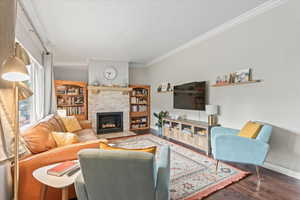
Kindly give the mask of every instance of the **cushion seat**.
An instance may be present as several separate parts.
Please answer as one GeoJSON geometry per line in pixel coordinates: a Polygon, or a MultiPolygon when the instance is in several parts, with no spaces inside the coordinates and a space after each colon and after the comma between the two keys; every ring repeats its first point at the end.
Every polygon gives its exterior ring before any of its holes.
{"type": "Polygon", "coordinates": [[[93,140],[98,139],[94,131],[92,130],[94,129],[82,129],[74,132],[78,137],[79,138],[79,142],[84,142],[93,140]]]}

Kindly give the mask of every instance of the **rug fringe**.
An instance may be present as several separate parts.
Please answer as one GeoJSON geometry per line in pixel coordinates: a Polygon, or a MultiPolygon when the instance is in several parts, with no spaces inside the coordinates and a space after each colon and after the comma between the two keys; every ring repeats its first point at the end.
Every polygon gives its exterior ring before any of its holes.
{"type": "Polygon", "coordinates": [[[222,189],[223,189],[228,186],[239,181],[244,178],[245,178],[252,173],[248,172],[245,172],[243,171],[238,174],[237,174],[229,179],[218,184],[210,188],[208,188],[190,197],[183,199],[186,200],[200,200],[222,189]]]}

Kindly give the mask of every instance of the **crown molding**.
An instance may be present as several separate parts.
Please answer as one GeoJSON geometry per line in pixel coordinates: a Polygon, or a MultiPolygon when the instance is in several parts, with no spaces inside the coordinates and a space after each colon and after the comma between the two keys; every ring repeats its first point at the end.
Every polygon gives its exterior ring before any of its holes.
{"type": "Polygon", "coordinates": [[[249,20],[270,10],[279,6],[289,1],[290,0],[270,0],[252,9],[233,19],[226,22],[221,25],[216,27],[209,31],[203,34],[179,47],[174,49],[163,55],[154,59],[146,64],[147,67],[160,62],[173,55],[183,50],[193,46],[199,43],[226,31],[227,30],[235,26],[248,21],[249,20]]]}
{"type": "Polygon", "coordinates": [[[88,67],[88,63],[84,62],[54,62],[53,66],[59,68],[66,68],[81,69],[87,69],[88,67]]]}

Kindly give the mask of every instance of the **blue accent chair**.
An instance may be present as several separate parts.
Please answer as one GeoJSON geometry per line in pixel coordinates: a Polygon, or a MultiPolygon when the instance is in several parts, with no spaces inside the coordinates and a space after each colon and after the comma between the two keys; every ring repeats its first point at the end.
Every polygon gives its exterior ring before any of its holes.
{"type": "Polygon", "coordinates": [[[75,187],[78,200],[141,200],[169,200],[170,164],[170,149],[167,145],[160,149],[160,159],[156,166],[154,155],[150,153],[130,151],[115,151],[95,149],[87,149],[79,151],[79,159],[81,167],[81,174],[76,178],[75,187]]]}
{"type": "MultiPolygon", "coordinates": [[[[212,154],[215,160],[220,161],[218,160],[233,162],[249,164],[255,165],[259,181],[260,181],[259,166],[263,165],[267,155],[269,148],[269,144],[268,144],[272,131],[272,126],[268,125],[263,124],[263,125],[258,135],[255,139],[247,138],[238,136],[239,130],[229,128],[219,127],[213,127],[211,131],[211,140],[212,154]]],[[[216,166],[218,168],[218,161],[216,166]]]]}

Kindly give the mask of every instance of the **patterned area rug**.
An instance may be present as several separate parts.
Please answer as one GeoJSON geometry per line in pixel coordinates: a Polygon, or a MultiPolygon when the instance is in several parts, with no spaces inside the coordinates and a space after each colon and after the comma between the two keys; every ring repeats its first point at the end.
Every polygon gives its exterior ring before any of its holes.
{"type": "Polygon", "coordinates": [[[159,149],[163,145],[169,145],[171,148],[171,187],[170,192],[171,196],[171,200],[192,200],[201,199],[247,176],[248,173],[240,170],[229,165],[220,162],[218,172],[215,171],[216,165],[216,161],[206,156],[189,149],[153,135],[144,135],[127,138],[124,138],[113,140],[113,143],[116,143],[116,146],[130,148],[142,148],[156,145],[159,149]]]}

